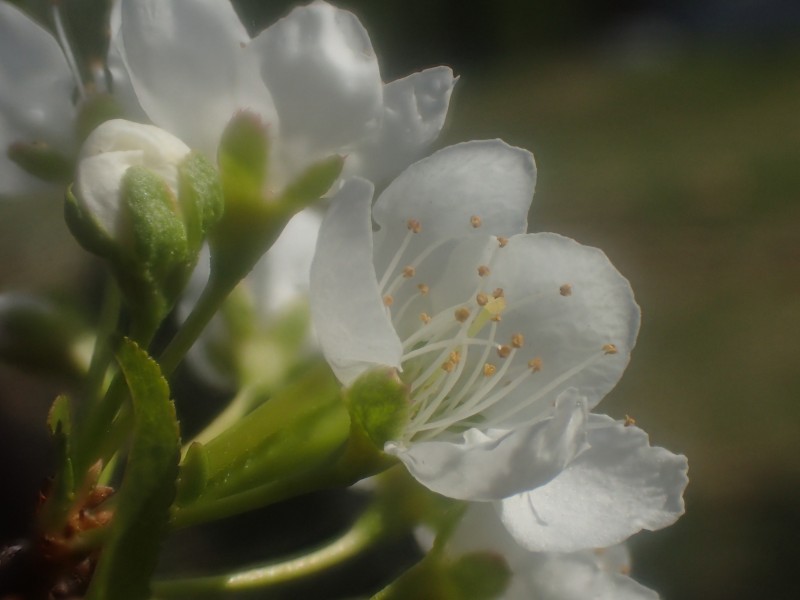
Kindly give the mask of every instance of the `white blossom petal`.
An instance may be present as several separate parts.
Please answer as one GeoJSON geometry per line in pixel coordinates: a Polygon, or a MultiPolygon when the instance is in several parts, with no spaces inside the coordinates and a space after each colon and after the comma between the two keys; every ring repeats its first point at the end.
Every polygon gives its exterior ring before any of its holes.
{"type": "Polygon", "coordinates": [[[281,121],[281,151],[288,167],[295,172],[316,158],[326,155],[364,137],[378,126],[382,108],[382,85],[377,60],[367,33],[355,15],[322,2],[315,2],[307,6],[295,8],[290,14],[259,34],[252,42],[252,49],[259,57],[263,79],[272,94],[281,121]]]}
{"type": "Polygon", "coordinates": [[[366,180],[355,178],[347,181],[332,199],[330,207],[320,230],[315,256],[311,268],[311,282],[310,295],[313,321],[322,349],[338,378],[345,384],[349,384],[372,364],[400,367],[401,343],[383,306],[372,262],[372,229],[369,210],[374,186],[366,180]]]}
{"type": "Polygon", "coordinates": [[[116,51],[120,53],[139,103],[153,122],[214,157],[219,138],[225,126],[237,110],[247,109],[260,115],[264,121],[276,127],[277,123],[271,96],[258,75],[257,62],[249,46],[250,38],[229,2],[212,0],[138,0],[134,2],[123,2],[121,6],[121,23],[115,42],[116,51]]]}
{"type": "Polygon", "coordinates": [[[605,416],[592,415],[589,424],[589,443],[591,447],[570,464],[566,470],[546,485],[499,502],[498,507],[502,519],[509,531],[520,544],[530,550],[568,552],[586,548],[603,547],[618,543],[642,529],[655,530],[671,525],[684,511],[682,494],[688,482],[686,458],[658,447],[650,447],[646,433],[634,426],[625,426],[605,416]]]}
{"type": "Polygon", "coordinates": [[[17,141],[31,142],[43,141],[59,149],[68,149],[71,143],[75,110],[71,100],[74,84],[71,72],[61,49],[51,34],[10,3],[0,1],[0,195],[13,195],[26,193],[41,187],[42,182],[26,173],[7,157],[8,146],[17,141]]]}
{"type": "Polygon", "coordinates": [[[349,155],[345,167],[347,173],[357,174],[373,181],[382,181],[394,176],[404,167],[420,157],[421,153],[437,138],[444,124],[452,91],[457,79],[450,68],[441,66],[415,73],[385,85],[383,91],[383,115],[379,132],[369,141],[358,146],[357,150],[349,155]]]}
{"type": "Polygon", "coordinates": [[[447,497],[465,500],[486,501],[501,499],[545,484],[560,473],[566,465],[587,448],[584,429],[587,416],[585,401],[572,390],[564,393],[559,399],[553,416],[527,427],[514,430],[480,430],[473,428],[465,431],[459,441],[422,441],[406,447],[390,441],[384,449],[388,454],[396,455],[418,481],[430,489],[447,497]]]}
{"type": "Polygon", "coordinates": [[[509,236],[524,232],[527,227],[527,216],[535,186],[536,172],[533,156],[527,151],[510,146],[499,140],[465,142],[447,147],[413,164],[397,177],[381,194],[374,206],[373,217],[381,228],[375,235],[375,255],[376,269],[380,274],[386,267],[408,231],[406,225],[410,219],[420,222],[421,230],[415,243],[424,246],[446,239],[464,236],[471,232],[501,236],[509,236]]]}

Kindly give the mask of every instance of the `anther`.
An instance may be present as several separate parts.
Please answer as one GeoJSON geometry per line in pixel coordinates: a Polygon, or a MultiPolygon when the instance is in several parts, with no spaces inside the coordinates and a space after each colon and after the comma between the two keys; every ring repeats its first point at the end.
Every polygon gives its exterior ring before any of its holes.
{"type": "Polygon", "coordinates": [[[484,277],[490,274],[490,269],[488,266],[484,265],[480,265],[477,270],[480,277],[484,277]]]}
{"type": "Polygon", "coordinates": [[[473,228],[477,228],[481,226],[482,222],[481,218],[477,215],[474,215],[470,218],[470,222],[473,228]]]}
{"type": "Polygon", "coordinates": [[[528,366],[533,372],[537,372],[541,371],[542,367],[542,359],[539,357],[535,357],[528,362],[528,366]]]}
{"type": "Polygon", "coordinates": [[[476,296],[476,301],[478,305],[482,307],[487,305],[489,300],[487,295],[484,293],[478,293],[476,296]]]}
{"type": "Polygon", "coordinates": [[[420,221],[415,219],[409,219],[407,222],[407,227],[411,232],[416,233],[420,233],[422,227],[420,221]]]}
{"type": "Polygon", "coordinates": [[[511,354],[512,350],[511,346],[505,345],[501,345],[497,347],[497,352],[499,357],[502,358],[506,358],[511,354]]]}
{"type": "Polygon", "coordinates": [[[624,420],[623,424],[625,427],[629,427],[634,425],[636,424],[636,420],[632,417],[626,414],[624,420]]]}
{"type": "Polygon", "coordinates": [[[422,296],[427,295],[429,291],[429,286],[425,284],[418,284],[417,288],[422,296]]]}
{"type": "Polygon", "coordinates": [[[502,319],[501,315],[499,313],[494,315],[490,318],[491,321],[496,322],[500,322],[502,319]]]}
{"type": "Polygon", "coordinates": [[[384,306],[389,307],[393,305],[394,301],[393,297],[391,295],[387,295],[383,297],[383,302],[384,306]]]}
{"type": "Polygon", "coordinates": [[[409,279],[407,278],[412,278],[415,274],[415,269],[414,267],[409,265],[409,266],[404,267],[402,271],[403,275],[404,278],[409,279]]]}
{"type": "Polygon", "coordinates": [[[432,319],[427,313],[423,312],[421,313],[420,313],[419,317],[422,322],[427,325],[432,319]]]}
{"type": "Polygon", "coordinates": [[[559,289],[560,295],[566,297],[571,296],[572,292],[572,285],[570,284],[565,284],[559,287],[559,289]]]}
{"type": "Polygon", "coordinates": [[[501,288],[497,288],[493,291],[492,295],[495,299],[496,298],[504,297],[504,290],[501,288]]]}
{"type": "Polygon", "coordinates": [[[609,343],[602,346],[602,351],[603,349],[604,354],[609,355],[617,354],[618,352],[616,345],[609,343]]]}
{"type": "Polygon", "coordinates": [[[508,238],[500,236],[498,236],[497,239],[499,247],[501,248],[505,247],[508,243],[508,238]]]}
{"type": "Polygon", "coordinates": [[[524,337],[522,333],[514,333],[511,338],[511,345],[515,348],[522,348],[524,344],[524,337]]]}
{"type": "Polygon", "coordinates": [[[442,363],[441,367],[445,372],[450,373],[454,370],[456,365],[451,361],[449,360],[442,363]]]}
{"type": "Polygon", "coordinates": [[[470,314],[470,310],[466,307],[460,307],[454,311],[454,315],[457,321],[463,323],[469,318],[470,314]]]}
{"type": "Polygon", "coordinates": [[[452,362],[453,364],[457,364],[461,361],[461,356],[460,352],[456,351],[452,351],[449,356],[449,362],[452,362]]]}
{"type": "Polygon", "coordinates": [[[496,366],[490,363],[485,363],[483,367],[483,375],[487,377],[489,377],[495,374],[497,370],[496,366]]]}

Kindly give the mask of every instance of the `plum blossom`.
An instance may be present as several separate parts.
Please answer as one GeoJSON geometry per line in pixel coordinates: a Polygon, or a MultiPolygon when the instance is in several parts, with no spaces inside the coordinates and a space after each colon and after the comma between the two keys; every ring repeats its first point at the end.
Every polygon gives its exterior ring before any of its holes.
{"type": "Polygon", "coordinates": [[[570,553],[540,552],[531,552],[520,546],[507,532],[491,507],[484,504],[473,504],[468,509],[446,544],[447,553],[456,555],[478,551],[492,551],[503,557],[511,573],[511,580],[500,600],[522,600],[532,598],[540,600],[658,600],[658,593],[635,582],[629,575],[631,567],[629,553],[624,545],[598,549],[588,549],[570,553]]]}
{"type": "Polygon", "coordinates": [[[526,218],[537,174],[531,154],[497,140],[466,143],[448,147],[409,167],[381,193],[370,215],[373,185],[358,178],[348,181],[334,199],[322,227],[311,273],[312,316],[323,352],[342,384],[350,385],[364,372],[382,365],[395,368],[409,389],[410,416],[398,437],[386,443],[384,451],[397,457],[417,480],[435,492],[457,499],[493,502],[512,535],[528,549],[569,551],[615,544],[642,528],[655,529],[671,524],[683,511],[681,495],[685,484],[685,458],[648,445],[646,435],[638,429],[589,412],[616,383],[626,367],[639,327],[639,311],[628,283],[601,252],[552,233],[526,234],[526,218]]]}
{"type": "Polygon", "coordinates": [[[45,143],[56,150],[67,151],[74,145],[73,128],[75,108],[71,98],[75,83],[72,72],[61,48],[50,33],[8,2],[0,2],[0,196],[21,195],[39,190],[44,183],[30,175],[9,158],[8,151],[13,143],[45,143]]]}
{"type": "Polygon", "coordinates": [[[111,43],[108,59],[116,94],[132,113],[138,113],[213,157],[223,129],[237,111],[246,110],[260,116],[270,129],[271,146],[270,167],[271,185],[283,185],[311,163],[335,153],[347,155],[346,172],[375,180],[396,174],[412,161],[435,139],[442,128],[455,78],[448,67],[435,67],[383,85],[377,60],[367,32],[354,14],[319,1],[298,8],[251,39],[229,2],[216,0],[122,0],[115,5],[111,19],[111,43]]]}

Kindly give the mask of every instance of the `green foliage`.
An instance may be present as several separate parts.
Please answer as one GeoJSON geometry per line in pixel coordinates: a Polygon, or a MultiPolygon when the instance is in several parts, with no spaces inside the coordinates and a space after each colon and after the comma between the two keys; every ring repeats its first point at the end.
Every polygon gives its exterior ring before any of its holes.
{"type": "Polygon", "coordinates": [[[40,526],[44,531],[48,531],[62,523],[74,498],[74,491],[75,487],[73,465],[71,454],[71,440],[72,430],[69,398],[64,395],[59,395],[53,403],[48,414],[48,426],[53,442],[55,461],[55,475],[47,502],[40,516],[40,526]]]}
{"type": "Polygon", "coordinates": [[[376,448],[381,450],[386,442],[397,438],[408,420],[409,412],[408,388],[399,378],[395,370],[390,368],[383,368],[370,371],[359,377],[346,392],[346,399],[352,422],[352,426],[369,439],[376,448]]]}
{"type": "Polygon", "coordinates": [[[345,160],[343,156],[333,155],[311,165],[292,182],[288,185],[279,198],[279,203],[284,206],[284,210],[291,210],[293,214],[314,202],[324,195],[331,187],[341,174],[345,160]]]}
{"type": "Polygon", "coordinates": [[[224,201],[220,176],[214,166],[201,154],[192,151],[181,163],[178,168],[179,174],[179,183],[178,200],[182,210],[190,255],[195,256],[209,231],[221,218],[224,207],[224,201]]]}
{"type": "Polygon", "coordinates": [[[157,364],[133,342],[126,340],[116,356],[128,386],[133,406],[134,422],[132,441],[122,484],[117,495],[117,504],[108,538],[105,543],[87,596],[87,600],[141,600],[149,596],[148,581],[156,565],[159,547],[166,530],[170,506],[174,500],[179,456],[179,430],[173,405],[169,398],[169,389],[157,364]]]}
{"type": "Polygon", "coordinates": [[[263,123],[258,115],[242,110],[232,118],[225,130],[221,139],[217,156],[224,193],[229,202],[261,202],[266,183],[268,170],[269,144],[268,127],[263,123]]]}

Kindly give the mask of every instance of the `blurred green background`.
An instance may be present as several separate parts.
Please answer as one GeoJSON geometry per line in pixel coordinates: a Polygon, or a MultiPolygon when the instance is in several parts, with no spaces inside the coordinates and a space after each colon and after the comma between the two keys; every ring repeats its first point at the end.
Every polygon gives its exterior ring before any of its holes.
{"type": "MultiPolygon", "coordinates": [[[[800,558],[800,288],[800,3],[780,0],[669,2],[627,0],[618,2],[497,0],[493,1],[384,0],[338,3],[360,14],[382,59],[384,77],[388,80],[427,66],[450,63],[460,76],[443,144],[469,139],[497,137],[535,151],[540,178],[530,221],[531,231],[554,231],[603,249],[631,282],[643,311],[642,333],[624,380],[599,407],[616,417],[632,415],[656,444],[689,455],[691,483],[686,495],[687,514],[674,528],[635,538],[635,577],[659,591],[666,600],[800,599],[800,584],[793,571],[800,558]]],[[[1,205],[2,290],[21,285],[43,290],[88,281],[83,258],[63,232],[56,203],[14,203],[1,205]]],[[[289,2],[239,1],[240,12],[254,32],[286,12],[289,2]]],[[[76,24],[91,2],[66,2],[76,24]]],[[[80,38],[87,54],[103,47],[99,38],[80,38]]],[[[43,426],[31,416],[31,432],[43,426]]],[[[24,377],[14,383],[27,391],[24,377]]]]}

